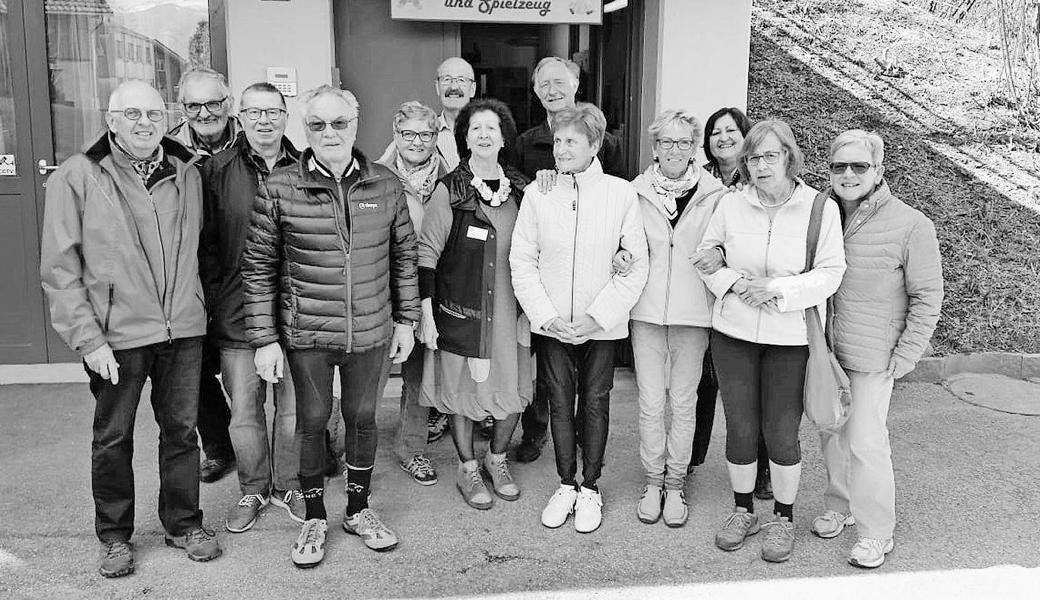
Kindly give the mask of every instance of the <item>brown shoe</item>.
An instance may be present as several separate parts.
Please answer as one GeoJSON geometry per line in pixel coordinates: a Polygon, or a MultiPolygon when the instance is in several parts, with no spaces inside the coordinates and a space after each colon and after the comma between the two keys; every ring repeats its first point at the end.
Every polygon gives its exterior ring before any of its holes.
{"type": "Polygon", "coordinates": [[[102,541],[101,546],[99,566],[99,574],[106,578],[113,578],[125,576],[133,573],[135,568],[133,546],[129,542],[121,541],[102,541]]]}

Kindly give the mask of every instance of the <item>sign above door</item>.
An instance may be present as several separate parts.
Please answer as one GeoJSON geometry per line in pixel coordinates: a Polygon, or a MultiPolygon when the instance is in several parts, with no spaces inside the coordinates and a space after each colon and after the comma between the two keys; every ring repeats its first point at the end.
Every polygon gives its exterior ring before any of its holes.
{"type": "Polygon", "coordinates": [[[602,0],[389,0],[391,7],[391,18],[402,20],[481,22],[490,23],[571,24],[601,24],[603,12],[602,0]]]}

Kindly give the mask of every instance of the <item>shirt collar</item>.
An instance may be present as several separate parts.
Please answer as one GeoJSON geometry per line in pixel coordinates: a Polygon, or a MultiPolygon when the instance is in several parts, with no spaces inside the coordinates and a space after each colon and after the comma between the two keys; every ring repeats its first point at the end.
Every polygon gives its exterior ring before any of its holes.
{"type": "MultiPolygon", "coordinates": [[[[320,162],[315,156],[311,155],[308,160],[307,165],[308,171],[315,171],[331,179],[336,179],[331,170],[325,165],[320,162]]],[[[354,158],[344,173],[341,179],[349,177],[354,172],[357,167],[357,159],[354,158]]]]}
{"type": "Polygon", "coordinates": [[[437,117],[439,129],[441,131],[452,131],[452,128],[448,124],[447,120],[445,119],[443,111],[437,117]]]}

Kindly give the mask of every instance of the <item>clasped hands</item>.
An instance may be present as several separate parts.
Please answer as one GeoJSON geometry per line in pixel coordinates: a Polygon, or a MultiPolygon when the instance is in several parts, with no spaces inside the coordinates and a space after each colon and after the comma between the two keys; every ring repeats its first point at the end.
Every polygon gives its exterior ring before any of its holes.
{"type": "Polygon", "coordinates": [[[588,341],[591,335],[603,329],[590,315],[586,314],[575,321],[571,322],[566,322],[560,317],[553,318],[549,323],[543,326],[543,330],[556,337],[566,343],[577,345],[588,341]]]}

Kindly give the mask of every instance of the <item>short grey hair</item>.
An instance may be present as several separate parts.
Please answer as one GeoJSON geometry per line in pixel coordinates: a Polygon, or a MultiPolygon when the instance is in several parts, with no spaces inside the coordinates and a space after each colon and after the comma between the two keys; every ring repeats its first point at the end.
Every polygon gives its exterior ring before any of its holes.
{"type": "Polygon", "coordinates": [[[192,80],[197,79],[210,78],[216,80],[230,100],[231,96],[231,91],[226,77],[221,73],[210,68],[199,66],[188,70],[183,73],[178,83],[178,102],[183,103],[183,91],[185,84],[192,80]]]}
{"type": "Polygon", "coordinates": [[[129,79],[120,83],[113,91],[110,95],[108,103],[108,109],[117,111],[127,107],[124,106],[125,102],[123,98],[127,90],[131,88],[145,88],[151,91],[160,101],[164,106],[166,104],[162,100],[161,94],[149,82],[139,79],[129,79]]]}
{"type": "Polygon", "coordinates": [[[433,109],[417,101],[409,101],[402,104],[394,115],[392,123],[395,132],[399,131],[399,126],[405,121],[414,119],[423,121],[435,132],[439,131],[438,115],[433,109]]]}
{"type": "Polygon", "coordinates": [[[883,139],[877,134],[873,132],[869,132],[859,129],[847,130],[837,136],[830,146],[829,154],[829,158],[833,159],[834,155],[843,147],[853,145],[859,145],[865,148],[870,152],[874,166],[883,164],[885,150],[883,139]]]}
{"type": "Polygon", "coordinates": [[[324,84],[320,86],[307,91],[301,97],[300,102],[302,109],[302,118],[305,123],[310,114],[310,104],[319,97],[328,95],[337,97],[341,99],[355,112],[355,116],[360,116],[360,107],[355,95],[351,92],[328,84],[324,84]]]}
{"type": "Polygon", "coordinates": [[[591,103],[577,102],[574,108],[566,108],[558,112],[551,117],[551,128],[553,132],[565,127],[572,126],[587,137],[590,144],[601,144],[605,134],[607,122],[604,115],[600,109],[591,103]]]}
{"type": "Polygon", "coordinates": [[[684,109],[673,109],[662,112],[652,123],[648,128],[651,144],[656,143],[662,131],[672,125],[689,127],[691,134],[691,138],[695,143],[699,143],[703,134],[703,130],[701,124],[691,111],[684,109]]]}
{"type": "Polygon", "coordinates": [[[549,56],[541,59],[536,65],[531,76],[532,85],[536,85],[537,76],[540,70],[547,65],[553,63],[559,63],[563,64],[572,77],[576,87],[580,80],[580,67],[574,62],[570,60],[555,56],[549,56]]]}

